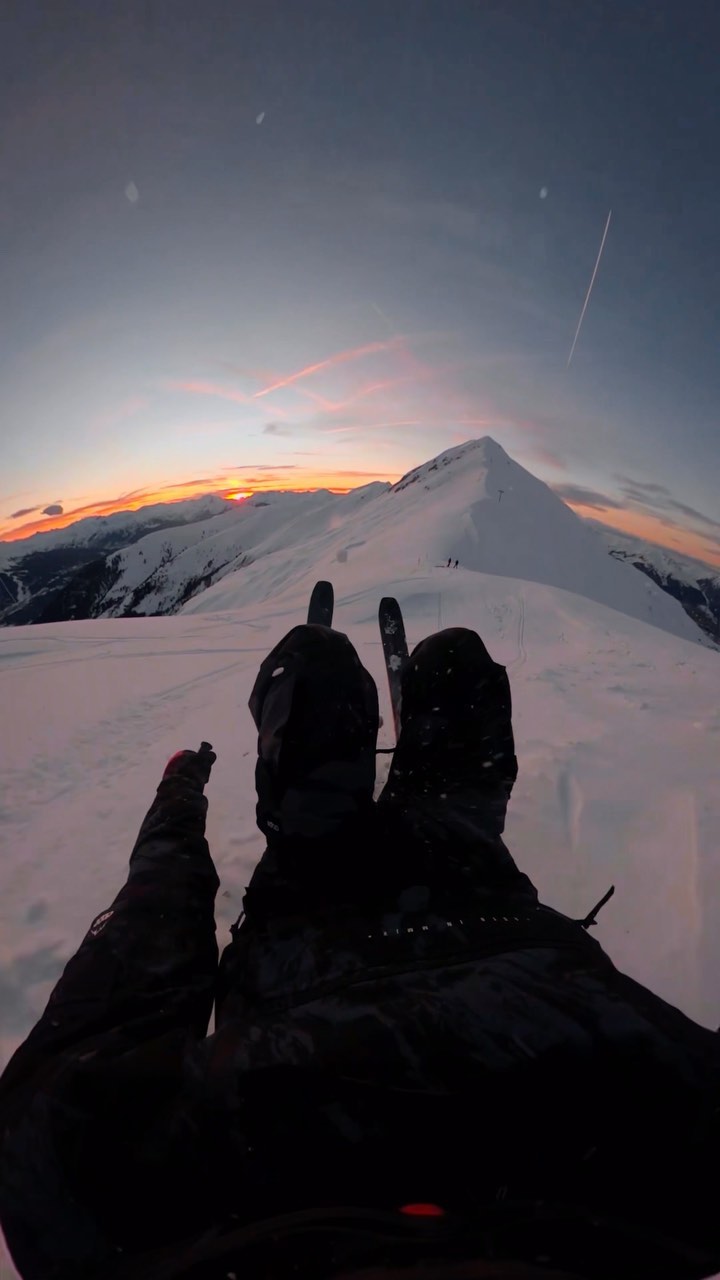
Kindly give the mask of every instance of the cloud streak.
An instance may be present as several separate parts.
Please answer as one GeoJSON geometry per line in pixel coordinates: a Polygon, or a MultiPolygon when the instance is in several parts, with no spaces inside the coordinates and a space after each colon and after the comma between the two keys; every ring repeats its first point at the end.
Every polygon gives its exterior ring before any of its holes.
{"type": "Polygon", "coordinates": [[[616,478],[621,481],[621,498],[617,499],[599,491],[570,483],[552,485],[553,491],[570,504],[591,507],[600,510],[635,511],[682,533],[695,533],[713,540],[720,529],[720,521],[706,515],[702,512],[674,498],[667,487],[660,484],[636,480],[619,474],[616,478]],[[682,524],[677,518],[682,517],[682,524]]]}
{"type": "Polygon", "coordinates": [[[661,518],[665,514],[682,516],[694,524],[698,524],[711,531],[720,530],[720,521],[708,516],[704,513],[672,497],[671,491],[665,486],[638,481],[625,477],[619,477],[622,481],[622,492],[628,502],[651,512],[661,518]]]}
{"type": "Polygon", "coordinates": [[[673,498],[665,486],[644,482],[637,482],[622,476],[624,482],[620,499],[590,488],[570,483],[550,486],[554,492],[571,506],[580,516],[593,514],[609,527],[711,564],[720,563],[720,531],[720,523],[673,498]]]}
{"type": "Polygon", "coordinates": [[[575,504],[593,508],[598,510],[613,509],[619,510],[624,509],[624,504],[599,491],[590,489],[582,486],[570,483],[554,484],[550,486],[555,494],[570,504],[575,504]]]}
{"type": "Polygon", "coordinates": [[[403,337],[399,336],[382,341],[378,341],[342,351],[332,356],[303,368],[289,375],[282,377],[254,394],[253,399],[262,398],[272,392],[292,385],[296,382],[322,371],[329,369],[376,354],[382,353],[395,349],[406,341],[403,337]]]}
{"type": "Polygon", "coordinates": [[[649,493],[669,494],[667,487],[656,483],[651,483],[635,480],[620,473],[615,477],[622,485],[631,487],[635,489],[649,493]]]}
{"type": "Polygon", "coordinates": [[[204,380],[191,379],[166,382],[165,387],[172,391],[179,391],[194,395],[218,397],[235,403],[252,404],[252,397],[235,388],[231,388],[204,380]]]}

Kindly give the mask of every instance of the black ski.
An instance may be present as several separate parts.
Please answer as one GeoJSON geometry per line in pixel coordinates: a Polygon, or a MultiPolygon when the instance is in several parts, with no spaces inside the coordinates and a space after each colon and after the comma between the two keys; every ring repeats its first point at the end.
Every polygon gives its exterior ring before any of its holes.
{"type": "Polygon", "coordinates": [[[307,624],[320,624],[328,627],[332,626],[334,606],[334,591],[332,583],[328,581],[320,580],[315,585],[312,591],[308,607],[307,618],[307,624]]]}
{"type": "Polygon", "coordinates": [[[383,597],[380,602],[378,617],[396,735],[396,741],[400,731],[401,703],[401,685],[403,668],[408,658],[408,649],[402,612],[396,599],[392,597],[383,597]]]}

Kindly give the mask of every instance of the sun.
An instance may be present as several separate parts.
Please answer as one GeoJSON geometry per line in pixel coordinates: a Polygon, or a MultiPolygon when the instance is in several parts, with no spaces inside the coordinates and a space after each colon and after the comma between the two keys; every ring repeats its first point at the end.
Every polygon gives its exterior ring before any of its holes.
{"type": "Polygon", "coordinates": [[[225,498],[240,501],[241,501],[253,496],[252,491],[238,491],[225,494],[225,498]]]}

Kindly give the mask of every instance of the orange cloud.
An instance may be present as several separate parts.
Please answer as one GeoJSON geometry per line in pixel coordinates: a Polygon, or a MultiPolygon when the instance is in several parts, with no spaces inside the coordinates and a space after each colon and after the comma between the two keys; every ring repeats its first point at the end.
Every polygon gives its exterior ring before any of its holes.
{"type": "Polygon", "coordinates": [[[720,548],[701,535],[687,530],[665,519],[661,520],[651,515],[624,509],[614,509],[606,513],[596,507],[567,501],[568,505],[580,516],[591,518],[619,531],[635,536],[710,564],[720,566],[720,548]]]}
{"type": "Polygon", "coordinates": [[[319,469],[303,468],[293,464],[265,468],[259,463],[250,476],[246,474],[250,467],[239,468],[224,475],[181,482],[154,490],[138,490],[113,498],[105,498],[79,506],[59,517],[31,521],[18,527],[0,523],[0,540],[12,542],[43,532],[66,528],[85,517],[106,516],[123,511],[133,511],[158,503],[171,503],[210,493],[228,498],[244,493],[291,489],[297,491],[325,489],[341,492],[372,480],[396,480],[400,472],[370,471],[346,469],[319,469]]]}
{"type": "Polygon", "coordinates": [[[131,511],[154,503],[178,501],[211,492],[215,492],[219,484],[228,482],[224,476],[185,482],[154,491],[140,489],[115,498],[101,499],[78,506],[60,516],[35,520],[12,528],[5,524],[0,524],[0,540],[10,542],[29,537],[36,533],[65,528],[83,518],[94,516],[106,516],[119,511],[131,511]]]}

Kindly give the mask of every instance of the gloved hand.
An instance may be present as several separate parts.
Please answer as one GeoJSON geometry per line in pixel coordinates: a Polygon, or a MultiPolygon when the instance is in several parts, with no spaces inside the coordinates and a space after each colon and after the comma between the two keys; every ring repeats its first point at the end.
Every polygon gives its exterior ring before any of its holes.
{"type": "Polygon", "coordinates": [[[192,780],[203,786],[208,782],[212,767],[217,757],[210,744],[203,741],[198,751],[187,749],[179,751],[171,757],[166,766],[163,775],[163,779],[175,776],[181,776],[192,780]]]}

